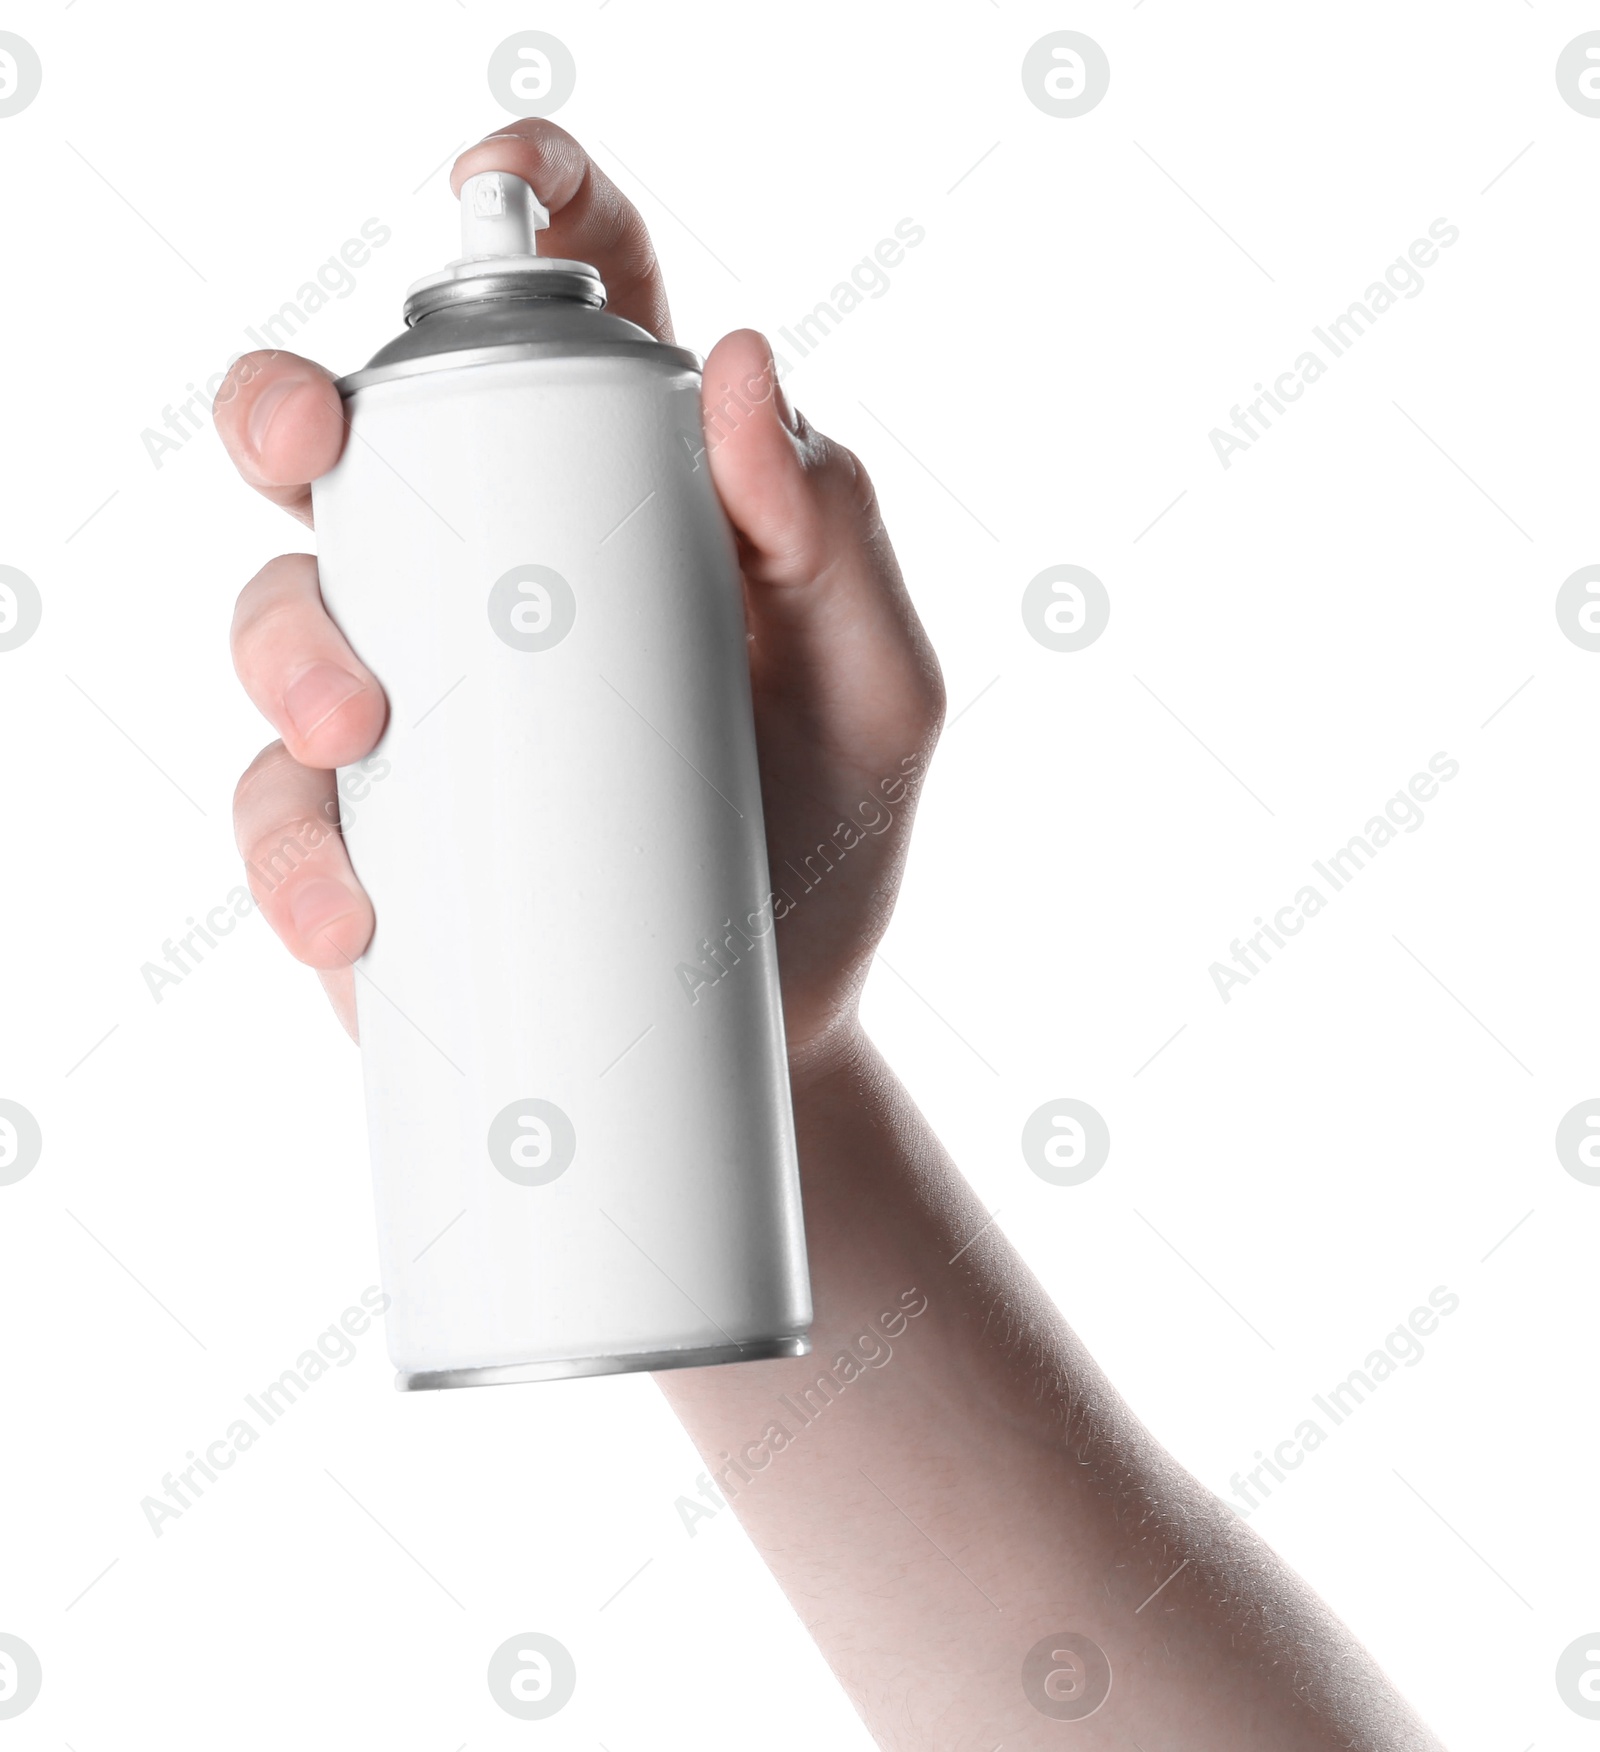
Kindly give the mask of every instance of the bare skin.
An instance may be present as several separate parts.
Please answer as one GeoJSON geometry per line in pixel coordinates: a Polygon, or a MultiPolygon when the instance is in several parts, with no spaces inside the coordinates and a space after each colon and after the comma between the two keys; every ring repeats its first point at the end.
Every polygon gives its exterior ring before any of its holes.
{"type": "MultiPolygon", "coordinates": [[[[1395,1752],[1439,1747],[1351,1635],[1255,1535],[1171,1460],[1132,1416],[983,1210],[859,1025],[857,1000],[898,891],[917,789],[943,720],[939,666],[910,603],[861,464],[789,410],[761,336],[738,330],[706,361],[704,409],[713,479],[740,544],[771,864],[802,858],[870,798],[888,799],[893,825],[867,838],[777,926],[816,1313],[812,1357],[662,1374],[660,1386],[880,1745],[898,1749],[1142,1748],[1146,1752],[1283,1752],[1332,1747],[1395,1752]],[[1111,1664],[1110,1696],[1085,1720],[1042,1714],[1092,1687],[1084,1657],[1056,1651],[1071,1632],[1092,1639],[1111,1664]],[[1043,1641],[1044,1659],[1025,1686],[1024,1658],[1043,1641]]],[[[250,863],[308,822],[331,820],[335,768],[369,754],[386,722],[383,694],[324,612],[312,556],[278,557],[242,591],[234,623],[234,662],[248,694],[280,733],[239,780],[237,840],[250,863]]],[[[458,159],[452,183],[493,168],[529,179],[551,210],[548,252],[594,263],[617,311],[666,340],[671,333],[665,293],[642,219],[568,134],[532,120],[487,138],[458,159]]],[[[217,427],[244,480],[309,524],[311,483],[338,460],[346,429],[329,373],[287,353],[242,359],[218,398],[217,427]]],[[[318,972],[342,1021],[355,1033],[352,962],[368,943],[374,916],[335,834],[258,901],[290,952],[318,972]]]]}

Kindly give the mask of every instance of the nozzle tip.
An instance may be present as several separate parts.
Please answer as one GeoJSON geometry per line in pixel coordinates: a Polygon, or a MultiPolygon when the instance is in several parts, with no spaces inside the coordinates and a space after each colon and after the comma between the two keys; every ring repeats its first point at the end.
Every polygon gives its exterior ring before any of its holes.
{"type": "Polygon", "coordinates": [[[491,171],[468,177],[461,190],[462,259],[492,256],[530,256],[536,254],[536,233],[549,225],[549,214],[528,183],[509,172],[491,171]]]}

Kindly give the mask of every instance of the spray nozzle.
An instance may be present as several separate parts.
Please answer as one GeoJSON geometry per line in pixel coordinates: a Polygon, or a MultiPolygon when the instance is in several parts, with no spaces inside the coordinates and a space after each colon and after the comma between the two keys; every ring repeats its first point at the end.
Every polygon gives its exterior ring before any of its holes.
{"type": "Polygon", "coordinates": [[[536,256],[536,233],[549,225],[549,214],[527,182],[508,172],[490,171],[469,177],[460,189],[462,260],[476,260],[490,256],[536,256]]]}
{"type": "Polygon", "coordinates": [[[549,226],[549,213],[527,181],[509,172],[489,171],[467,178],[460,190],[461,256],[410,286],[404,310],[408,327],[436,309],[516,300],[565,300],[599,310],[605,304],[605,291],[597,272],[587,264],[537,254],[537,233],[549,226]]]}

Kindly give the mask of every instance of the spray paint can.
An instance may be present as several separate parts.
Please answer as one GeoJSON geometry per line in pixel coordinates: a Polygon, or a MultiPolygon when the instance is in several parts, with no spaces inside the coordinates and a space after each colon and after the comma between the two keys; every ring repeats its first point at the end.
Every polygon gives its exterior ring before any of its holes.
{"type": "Polygon", "coordinates": [[[711,483],[700,414],[699,360],[604,310],[605,290],[592,267],[535,253],[547,215],[526,182],[487,172],[462,188],[462,258],[410,288],[406,332],[340,385],[350,429],[341,462],[313,488],[321,583],[328,611],[388,693],[383,783],[346,768],[340,789],[359,801],[344,837],[377,919],[355,982],[390,1347],[401,1389],[487,1384],[805,1354],[811,1313],[736,549],[711,483]],[[714,982],[687,972],[712,958],[727,973],[714,982]]]}

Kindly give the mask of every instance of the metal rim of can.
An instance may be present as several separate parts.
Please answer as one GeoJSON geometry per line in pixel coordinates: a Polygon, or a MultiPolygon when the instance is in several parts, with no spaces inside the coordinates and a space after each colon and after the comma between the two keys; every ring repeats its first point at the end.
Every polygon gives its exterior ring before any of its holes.
{"type": "Polygon", "coordinates": [[[568,358],[630,357],[698,374],[702,369],[703,359],[689,350],[650,340],[607,339],[588,341],[553,341],[508,343],[427,354],[377,367],[364,368],[337,380],[336,389],[347,399],[359,390],[397,379],[436,372],[523,361],[568,358]]]}
{"type": "Polygon", "coordinates": [[[797,1333],[709,1346],[642,1352],[624,1352],[523,1363],[477,1366],[452,1366],[421,1370],[399,1369],[393,1382],[398,1391],[409,1392],[535,1382],[637,1372],[660,1372],[671,1369],[805,1356],[812,1350],[809,1328],[797,1333]]]}
{"type": "Polygon", "coordinates": [[[585,264],[561,262],[535,271],[519,269],[424,280],[411,288],[402,311],[408,328],[435,310],[472,303],[540,299],[563,300],[599,310],[606,302],[605,288],[597,273],[585,264]]]}

